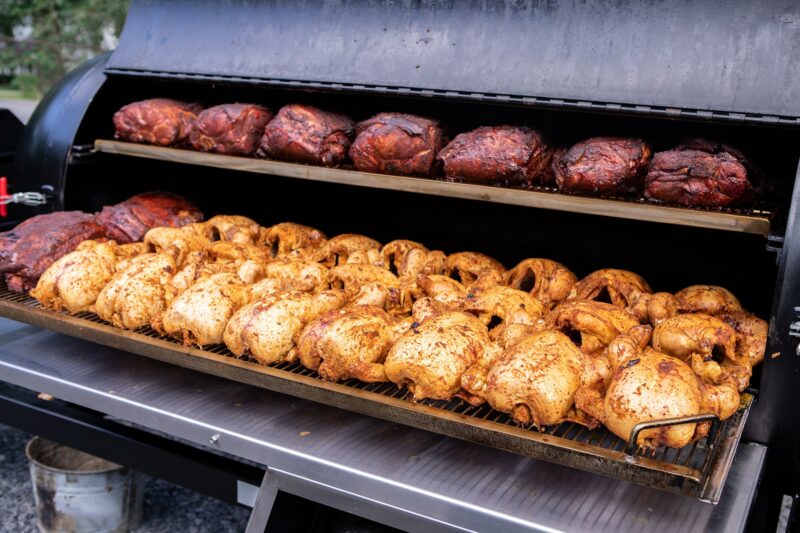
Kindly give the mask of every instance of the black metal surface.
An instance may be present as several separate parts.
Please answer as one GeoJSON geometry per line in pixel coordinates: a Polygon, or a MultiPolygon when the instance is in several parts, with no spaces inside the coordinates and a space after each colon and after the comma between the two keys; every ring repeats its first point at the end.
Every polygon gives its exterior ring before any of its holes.
{"type": "Polygon", "coordinates": [[[77,67],[67,75],[46,94],[29,120],[15,158],[14,173],[15,177],[14,188],[18,191],[46,192],[42,187],[50,187],[54,194],[53,203],[37,208],[26,209],[27,216],[64,208],[64,188],[70,151],[81,122],[95,95],[106,79],[102,71],[109,54],[103,54],[77,67]]]}
{"type": "Polygon", "coordinates": [[[509,99],[526,103],[591,107],[652,106],[667,114],[683,109],[702,118],[704,111],[770,116],[769,120],[800,117],[800,59],[800,6],[792,0],[683,2],[679,1],[522,1],[484,2],[476,0],[371,1],[349,0],[168,2],[148,0],[132,2],[119,45],[108,64],[109,72],[166,76],[199,75],[197,79],[278,84],[385,92],[408,92],[509,99]]]}
{"type": "Polygon", "coordinates": [[[12,386],[0,381],[0,422],[22,430],[72,447],[230,503],[237,503],[237,480],[258,486],[264,473],[263,469],[243,463],[113,421],[100,413],[56,400],[41,400],[34,392],[12,386]]]}
{"type": "MultiPolygon", "coordinates": [[[[21,140],[23,134],[24,126],[20,121],[12,112],[7,109],[0,109],[0,176],[4,176],[9,178],[9,193],[17,192],[13,189],[14,185],[13,163],[17,148],[21,140]]],[[[18,223],[22,214],[20,207],[15,205],[9,205],[7,208],[9,216],[5,218],[0,218],[0,232],[9,229],[18,223]]]]}
{"type": "Polygon", "coordinates": [[[800,411],[797,407],[798,392],[800,388],[800,353],[798,348],[800,339],[800,209],[796,201],[800,196],[800,168],[798,168],[798,178],[795,182],[794,201],[788,216],[788,222],[778,268],[778,276],[773,300],[767,357],[763,370],[763,388],[745,437],[769,444],[772,448],[767,465],[764,488],[778,501],[784,494],[797,494],[800,490],[800,411]]]}

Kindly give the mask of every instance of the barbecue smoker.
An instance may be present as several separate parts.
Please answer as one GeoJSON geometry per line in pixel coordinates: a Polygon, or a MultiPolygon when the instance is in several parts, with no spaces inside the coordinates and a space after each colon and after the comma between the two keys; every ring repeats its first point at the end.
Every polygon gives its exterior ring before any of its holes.
{"type": "Polygon", "coordinates": [[[798,169],[800,138],[800,8],[792,2],[549,2],[306,2],[133,2],[117,49],[72,71],[41,103],[25,133],[12,180],[13,191],[54,190],[53,201],[29,214],[65,209],[95,210],[147,190],[170,190],[193,200],[208,216],[235,212],[266,225],[288,220],[321,228],[329,235],[356,231],[383,241],[408,237],[444,251],[481,250],[511,266],[526,257],[549,257],[569,265],[580,276],[606,266],[634,270],[662,291],[710,281],[731,289],[747,308],[771,322],[766,362],[756,370],[743,409],[700,442],[681,450],[640,450],[602,430],[589,431],[568,423],[541,433],[520,427],[487,407],[476,409],[454,402],[409,403],[389,384],[325,383],[297,365],[262,367],[225,358],[226,350],[185,348],[149,330],[133,334],[111,329],[89,315],[73,317],[42,311],[27,295],[0,294],[0,315],[85,340],[3,322],[7,337],[0,355],[3,379],[127,421],[268,466],[257,499],[250,483],[262,470],[169,441],[104,419],[102,423],[69,405],[37,403],[18,391],[4,394],[8,422],[80,443],[80,430],[103,436],[83,444],[90,451],[254,507],[253,530],[291,509],[304,516],[310,500],[401,528],[487,531],[570,530],[730,530],[774,528],[781,502],[799,490],[800,411],[795,405],[800,384],[800,227],[798,169]],[[561,146],[595,135],[641,136],[661,151],[690,136],[715,139],[740,148],[764,171],[764,193],[748,208],[697,209],[664,207],[642,201],[562,195],[545,188],[522,190],[382,175],[115,142],[111,115],[124,104],[156,96],[204,103],[255,102],[274,108],[296,101],[343,112],[358,120],[389,109],[438,118],[453,134],[487,124],[529,124],[561,146]],[[110,446],[114,432],[124,435],[124,446],[110,446]]]}

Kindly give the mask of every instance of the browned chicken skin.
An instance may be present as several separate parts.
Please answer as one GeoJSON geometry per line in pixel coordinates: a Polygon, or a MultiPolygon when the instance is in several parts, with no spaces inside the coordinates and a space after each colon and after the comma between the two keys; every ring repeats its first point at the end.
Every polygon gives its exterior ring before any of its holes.
{"type": "Polygon", "coordinates": [[[655,154],[645,180],[644,197],[651,199],[681,205],[711,207],[727,206],[743,196],[750,190],[746,168],[731,154],[724,152],[714,154],[698,150],[684,149],[675,149],[655,154]]]}
{"type": "Polygon", "coordinates": [[[301,363],[308,368],[315,370],[325,379],[332,381],[354,378],[367,382],[378,382],[387,381],[383,363],[389,350],[395,341],[410,325],[412,319],[397,320],[378,307],[366,305],[352,305],[330,311],[310,322],[300,335],[297,344],[297,350],[301,363]]]}
{"type": "Polygon", "coordinates": [[[551,151],[539,133],[527,127],[511,126],[489,126],[478,128],[469,132],[458,134],[437,156],[443,163],[445,174],[449,179],[497,185],[504,184],[530,184],[542,181],[541,176],[548,168],[550,163],[551,151]]]}
{"type": "Polygon", "coordinates": [[[144,241],[154,252],[166,254],[172,256],[178,268],[181,268],[188,259],[192,252],[198,252],[206,250],[210,247],[211,242],[192,231],[182,228],[159,227],[149,230],[144,237],[144,241]]]}
{"type": "Polygon", "coordinates": [[[218,105],[207,109],[199,113],[192,126],[190,136],[190,141],[193,148],[200,151],[232,155],[251,155],[255,153],[257,146],[265,127],[272,117],[270,110],[260,105],[235,103],[218,105]]]}
{"type": "Polygon", "coordinates": [[[384,267],[399,276],[409,276],[441,274],[445,271],[446,255],[440,250],[429,251],[423,244],[407,240],[394,240],[384,246],[381,251],[384,267]]]}
{"type": "Polygon", "coordinates": [[[263,230],[261,238],[264,244],[270,251],[272,257],[288,259],[311,259],[319,255],[327,241],[325,234],[314,228],[298,224],[286,222],[277,224],[263,230]]]}
{"type": "Polygon", "coordinates": [[[650,287],[642,277],[630,271],[615,269],[602,269],[593,272],[573,285],[569,295],[568,300],[576,299],[606,301],[620,308],[627,308],[636,302],[641,296],[652,292],[650,287]]]}
{"type": "Polygon", "coordinates": [[[601,194],[631,194],[640,191],[644,173],[650,160],[651,150],[645,142],[639,139],[633,139],[606,137],[596,137],[578,143],[566,150],[562,150],[553,157],[553,169],[559,190],[571,192],[601,194]]]}
{"type": "Polygon", "coordinates": [[[459,252],[447,256],[445,263],[445,275],[446,275],[462,283],[467,287],[471,287],[479,284],[482,287],[502,284],[505,269],[500,262],[486,255],[476,252],[459,252]]]}
{"type": "Polygon", "coordinates": [[[349,147],[354,136],[354,122],[344,115],[321,110],[315,107],[297,104],[290,104],[281,108],[275,117],[268,124],[261,139],[258,154],[263,157],[269,157],[296,162],[329,166],[340,164],[346,160],[349,147]]]}
{"type": "MultiPolygon", "coordinates": [[[[400,387],[406,386],[416,400],[427,399],[449,399],[456,395],[465,396],[461,387],[461,377],[466,370],[480,359],[494,360],[499,350],[489,337],[487,327],[472,315],[460,312],[445,312],[422,318],[415,312],[416,323],[397,340],[388,353],[384,365],[387,378],[400,387]]],[[[465,397],[469,401],[482,402],[481,398],[465,397]]]]}
{"type": "Polygon", "coordinates": [[[586,353],[595,353],[606,347],[618,336],[639,325],[639,321],[630,313],[613,305],[589,300],[568,300],[555,307],[546,318],[547,325],[551,328],[566,332],[577,332],[579,336],[579,346],[586,353]]]}
{"type": "Polygon", "coordinates": [[[381,113],[369,119],[356,124],[357,137],[350,148],[349,155],[357,169],[366,172],[426,176],[432,173],[436,156],[443,144],[443,133],[439,123],[433,120],[413,115],[398,113],[381,113]]]}
{"type": "Polygon", "coordinates": [[[678,309],[684,313],[701,313],[713,315],[738,311],[742,309],[738,299],[729,291],[723,287],[708,285],[693,285],[675,293],[678,309]]]}
{"type": "Polygon", "coordinates": [[[120,203],[110,206],[105,206],[97,216],[98,222],[105,226],[108,236],[122,244],[140,241],[148,230],[157,227],[179,227],[203,220],[203,214],[192,204],[187,200],[177,195],[161,192],[149,192],[136,195],[120,203]]]}
{"type": "Polygon", "coordinates": [[[224,330],[223,339],[227,347],[237,356],[248,354],[264,365],[286,360],[295,360],[297,355],[295,348],[297,337],[308,323],[316,317],[326,312],[339,307],[345,303],[344,294],[339,291],[327,291],[316,294],[290,290],[268,294],[242,307],[231,317],[224,330]]]}
{"type": "Polygon", "coordinates": [[[506,273],[504,277],[505,284],[516,289],[527,291],[547,308],[551,308],[556,304],[567,298],[577,279],[574,273],[558,262],[546,259],[533,258],[524,260],[506,273]]]}
{"type": "Polygon", "coordinates": [[[188,139],[192,125],[197,115],[203,107],[196,103],[187,103],[165,98],[155,98],[132,103],[124,106],[114,114],[115,138],[133,142],[151,144],[161,146],[169,146],[185,143],[188,139]]]}
{"type": "Polygon", "coordinates": [[[326,244],[326,248],[321,254],[323,257],[319,261],[329,268],[339,265],[353,262],[363,264],[377,264],[374,266],[382,266],[383,262],[380,253],[381,243],[363,235],[353,234],[341,234],[330,239],[326,244]]]}

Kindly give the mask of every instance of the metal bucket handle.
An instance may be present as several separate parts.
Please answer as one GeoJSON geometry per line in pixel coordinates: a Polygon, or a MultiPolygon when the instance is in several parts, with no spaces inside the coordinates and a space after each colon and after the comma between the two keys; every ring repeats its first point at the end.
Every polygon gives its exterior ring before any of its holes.
{"type": "Polygon", "coordinates": [[[708,413],[681,417],[670,418],[641,422],[635,425],[632,430],[625,449],[625,454],[629,456],[634,456],[638,447],[637,442],[639,434],[644,430],[649,429],[667,426],[711,421],[711,428],[708,435],[708,441],[712,447],[721,423],[719,416],[715,414],[708,413]]]}

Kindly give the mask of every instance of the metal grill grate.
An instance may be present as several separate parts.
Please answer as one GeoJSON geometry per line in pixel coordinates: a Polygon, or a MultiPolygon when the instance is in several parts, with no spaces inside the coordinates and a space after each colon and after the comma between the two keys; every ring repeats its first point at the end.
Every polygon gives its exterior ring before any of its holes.
{"type": "MultiPolygon", "coordinates": [[[[576,423],[566,422],[540,431],[531,426],[522,426],[506,414],[494,410],[487,404],[473,406],[459,399],[447,400],[424,400],[414,403],[410,401],[411,393],[390,383],[365,383],[355,379],[348,379],[335,385],[360,391],[359,397],[380,401],[386,398],[403,401],[410,407],[423,405],[436,411],[467,417],[470,423],[498,431],[507,428],[515,429],[514,438],[541,440],[546,435],[552,450],[547,454],[536,454],[524,447],[497,445],[503,448],[573,466],[638,481],[667,489],[690,494],[714,501],[722,486],[707,487],[720,465],[727,470],[733,450],[727,450],[729,457],[721,457],[721,450],[737,444],[750,404],[722,423],[719,430],[709,436],[681,449],[661,447],[654,449],[640,448],[626,454],[626,442],[611,433],[603,427],[592,430],[576,423]],[[613,462],[603,468],[590,467],[575,458],[576,450],[601,458],[601,462],[613,462]],[[639,465],[649,474],[637,477],[625,470],[639,465]],[[665,474],[667,481],[652,477],[653,472],[665,474]],[[709,488],[716,492],[709,495],[709,488]],[[725,444],[733,438],[733,444],[725,444]],[[569,448],[560,450],[559,445],[569,448]]],[[[28,320],[32,323],[81,337],[80,328],[71,329],[51,327],[60,320],[96,324],[117,337],[123,333],[92,313],[84,312],[72,315],[42,309],[38,302],[26,293],[13,293],[4,284],[0,284],[0,315],[26,322],[27,313],[35,312],[39,320],[28,320]],[[9,306],[13,306],[14,312],[8,312],[9,306]]],[[[204,346],[202,350],[188,349],[175,339],[158,333],[148,326],[137,329],[133,333],[168,344],[170,350],[189,359],[198,359],[192,352],[232,359],[229,363],[241,365],[242,359],[238,359],[223,345],[204,346]]],[[[282,362],[267,367],[290,380],[293,375],[320,381],[318,386],[332,386],[310,370],[297,363],[282,362]]],[[[223,360],[215,367],[197,367],[198,370],[228,375],[224,370],[227,366],[223,360]]],[[[250,359],[251,367],[265,369],[250,359]]],[[[397,420],[377,412],[375,416],[397,420]]],[[[352,409],[372,414],[368,409],[352,409]]],[[[85,336],[91,340],[103,342],[95,337],[85,336]]],[[[291,390],[278,391],[301,395],[291,390]]],[[[125,346],[135,352],[135,346],[125,346]]],[[[441,431],[459,437],[457,433],[441,431]]],[[[485,444],[494,445],[490,438],[485,444]]],[[[421,425],[425,429],[433,428],[421,425]]]]}

